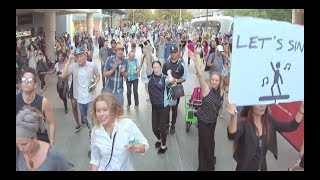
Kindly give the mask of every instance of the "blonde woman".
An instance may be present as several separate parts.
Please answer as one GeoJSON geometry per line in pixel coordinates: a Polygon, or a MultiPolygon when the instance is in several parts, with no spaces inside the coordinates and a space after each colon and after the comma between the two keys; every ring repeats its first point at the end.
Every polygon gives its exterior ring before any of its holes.
{"type": "Polygon", "coordinates": [[[197,44],[195,48],[195,53],[197,62],[198,61],[199,66],[200,70],[202,68],[203,60],[201,56],[202,52],[202,50],[201,41],[199,40],[198,39],[197,44]]]}
{"type": "Polygon", "coordinates": [[[141,79],[142,81],[145,85],[145,89],[147,93],[147,99],[145,100],[149,101],[150,100],[148,90],[148,84],[149,80],[148,76],[151,75],[152,71],[153,71],[152,64],[152,63],[154,60],[151,53],[150,46],[146,41],[144,44],[145,45],[144,50],[144,54],[142,58],[140,63],[141,79]]]}
{"type": "Polygon", "coordinates": [[[93,171],[132,171],[134,170],[131,156],[135,153],[144,154],[150,148],[147,140],[134,122],[130,119],[124,117],[124,111],[118,100],[111,94],[106,93],[102,93],[94,99],[92,106],[92,112],[94,119],[94,125],[91,136],[91,159],[90,163],[93,171]]]}
{"type": "Polygon", "coordinates": [[[229,84],[230,77],[229,76],[229,72],[230,64],[231,54],[229,48],[229,44],[227,43],[223,46],[224,52],[222,53],[224,57],[224,58],[222,74],[223,88],[224,91],[227,92],[228,92],[229,84]]]}

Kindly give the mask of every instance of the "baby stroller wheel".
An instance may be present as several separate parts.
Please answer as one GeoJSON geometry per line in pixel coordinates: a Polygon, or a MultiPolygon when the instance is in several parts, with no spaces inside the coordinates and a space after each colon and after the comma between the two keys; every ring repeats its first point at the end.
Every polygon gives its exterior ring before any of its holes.
{"type": "Polygon", "coordinates": [[[186,132],[189,132],[190,131],[191,123],[190,122],[186,122],[186,132]]]}

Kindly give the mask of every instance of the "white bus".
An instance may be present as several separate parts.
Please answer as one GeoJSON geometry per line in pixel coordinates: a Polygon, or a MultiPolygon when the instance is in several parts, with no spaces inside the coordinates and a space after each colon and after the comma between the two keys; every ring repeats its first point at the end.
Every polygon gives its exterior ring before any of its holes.
{"type": "MultiPolygon", "coordinates": [[[[208,30],[212,31],[213,30],[216,32],[221,32],[221,34],[227,33],[231,30],[233,22],[233,17],[227,16],[208,16],[208,30]]],[[[205,28],[206,26],[206,17],[200,17],[192,20],[191,23],[192,28],[198,29],[201,28],[205,28]]]]}

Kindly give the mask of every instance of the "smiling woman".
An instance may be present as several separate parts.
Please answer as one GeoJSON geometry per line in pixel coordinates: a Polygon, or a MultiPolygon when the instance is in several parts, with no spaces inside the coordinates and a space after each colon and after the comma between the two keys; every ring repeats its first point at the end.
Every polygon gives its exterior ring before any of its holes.
{"type": "Polygon", "coordinates": [[[91,159],[90,163],[93,171],[134,171],[133,164],[131,159],[133,154],[132,152],[143,154],[149,149],[149,145],[147,140],[134,122],[130,119],[124,117],[124,110],[119,102],[112,94],[106,93],[102,93],[94,99],[92,106],[92,112],[94,119],[94,128],[92,129],[91,142],[91,159]],[[134,144],[130,143],[130,139],[134,138],[134,144]]]}

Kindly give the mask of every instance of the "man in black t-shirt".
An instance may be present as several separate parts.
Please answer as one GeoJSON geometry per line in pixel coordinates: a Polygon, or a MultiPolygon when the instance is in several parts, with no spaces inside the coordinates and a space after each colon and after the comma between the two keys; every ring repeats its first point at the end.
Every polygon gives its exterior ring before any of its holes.
{"type": "MultiPolygon", "coordinates": [[[[186,71],[185,69],[183,60],[179,59],[179,53],[178,48],[177,46],[173,46],[172,48],[171,46],[170,57],[171,55],[170,60],[166,61],[163,66],[162,71],[163,74],[167,75],[167,71],[170,69],[172,71],[172,75],[174,80],[177,84],[181,84],[186,81],[186,71]]],[[[171,124],[170,133],[172,136],[175,132],[175,127],[177,116],[177,111],[180,98],[177,98],[177,104],[171,108],[172,110],[172,117],[171,124]]],[[[167,135],[169,131],[169,121],[167,124],[167,135]]],[[[170,119],[170,118],[171,117],[167,118],[170,119]]]]}

